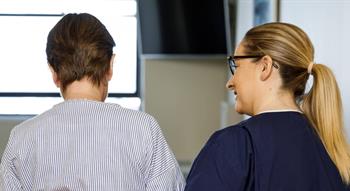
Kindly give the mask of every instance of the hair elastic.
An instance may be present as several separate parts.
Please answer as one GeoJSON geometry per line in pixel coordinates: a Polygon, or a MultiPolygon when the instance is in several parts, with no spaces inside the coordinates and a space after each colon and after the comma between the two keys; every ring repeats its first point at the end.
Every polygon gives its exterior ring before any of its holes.
{"type": "Polygon", "coordinates": [[[313,68],[314,62],[310,62],[308,66],[308,71],[307,69],[309,75],[310,74],[311,74],[313,68]]]}

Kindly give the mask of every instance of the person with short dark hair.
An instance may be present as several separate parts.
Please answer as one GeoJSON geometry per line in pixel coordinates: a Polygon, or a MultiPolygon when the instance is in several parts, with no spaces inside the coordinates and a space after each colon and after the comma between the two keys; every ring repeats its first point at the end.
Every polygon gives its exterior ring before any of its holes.
{"type": "Polygon", "coordinates": [[[115,190],[128,191],[180,191],[184,189],[184,179],[177,162],[172,152],[169,148],[157,122],[152,116],[142,112],[123,108],[116,104],[104,103],[108,90],[108,83],[113,74],[113,62],[114,58],[113,49],[115,42],[103,24],[95,17],[89,14],[83,13],[81,14],[67,14],[55,25],[48,35],[46,53],[53,80],[60,90],[65,102],[57,104],[51,109],[15,127],[12,131],[1,162],[0,171],[0,190],[4,191],[13,190],[115,190]]]}
{"type": "Polygon", "coordinates": [[[248,31],[233,54],[227,58],[232,75],[226,85],[235,95],[235,109],[238,113],[250,115],[250,118],[230,127],[225,128],[214,133],[195,160],[187,179],[186,191],[332,191],[343,191],[350,190],[350,153],[349,146],[345,137],[343,119],[341,96],[335,77],[327,65],[314,62],[314,48],[307,34],[300,28],[292,24],[275,22],[256,26],[248,31]],[[313,84],[309,91],[305,91],[307,82],[311,75],[313,84]]]}

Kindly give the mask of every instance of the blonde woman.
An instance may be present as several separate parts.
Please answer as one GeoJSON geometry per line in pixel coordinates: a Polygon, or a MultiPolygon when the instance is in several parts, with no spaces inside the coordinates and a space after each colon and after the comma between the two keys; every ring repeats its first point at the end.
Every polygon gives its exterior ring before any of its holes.
{"type": "Polygon", "coordinates": [[[236,103],[235,108],[238,113],[249,115],[253,117],[238,124],[216,132],[209,140],[196,159],[188,176],[186,191],[204,191],[208,190],[223,191],[244,191],[248,190],[263,191],[338,191],[349,190],[350,176],[350,158],[349,147],[344,134],[342,104],[339,90],[334,76],[327,66],[314,62],[314,48],[306,33],[296,26],[285,23],[269,23],[255,27],[248,31],[233,55],[227,59],[233,76],[227,83],[227,88],[233,91],[236,97],[236,103]],[[305,86],[311,74],[313,78],[313,84],[309,92],[305,92],[305,86]]]}

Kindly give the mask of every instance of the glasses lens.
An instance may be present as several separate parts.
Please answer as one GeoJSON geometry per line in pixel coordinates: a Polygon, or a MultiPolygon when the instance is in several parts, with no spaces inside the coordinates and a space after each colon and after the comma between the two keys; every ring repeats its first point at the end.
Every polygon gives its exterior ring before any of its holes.
{"type": "Polygon", "coordinates": [[[229,66],[230,70],[233,76],[235,68],[234,65],[234,61],[232,57],[230,57],[232,56],[228,57],[227,62],[229,66]]]}

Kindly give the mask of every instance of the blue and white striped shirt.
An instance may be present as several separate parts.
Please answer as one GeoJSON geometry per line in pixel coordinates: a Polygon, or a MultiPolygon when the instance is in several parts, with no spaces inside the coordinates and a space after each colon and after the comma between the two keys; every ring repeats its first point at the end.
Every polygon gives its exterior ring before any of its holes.
{"type": "Polygon", "coordinates": [[[76,190],[85,190],[102,191],[109,190],[132,191],[179,191],[184,189],[185,183],[176,159],[169,148],[155,119],[151,116],[142,112],[126,109],[114,104],[84,100],[71,100],[60,103],[46,112],[20,124],[12,130],[9,141],[2,158],[0,170],[0,191],[17,190],[53,190],[57,191],[76,190]]]}

